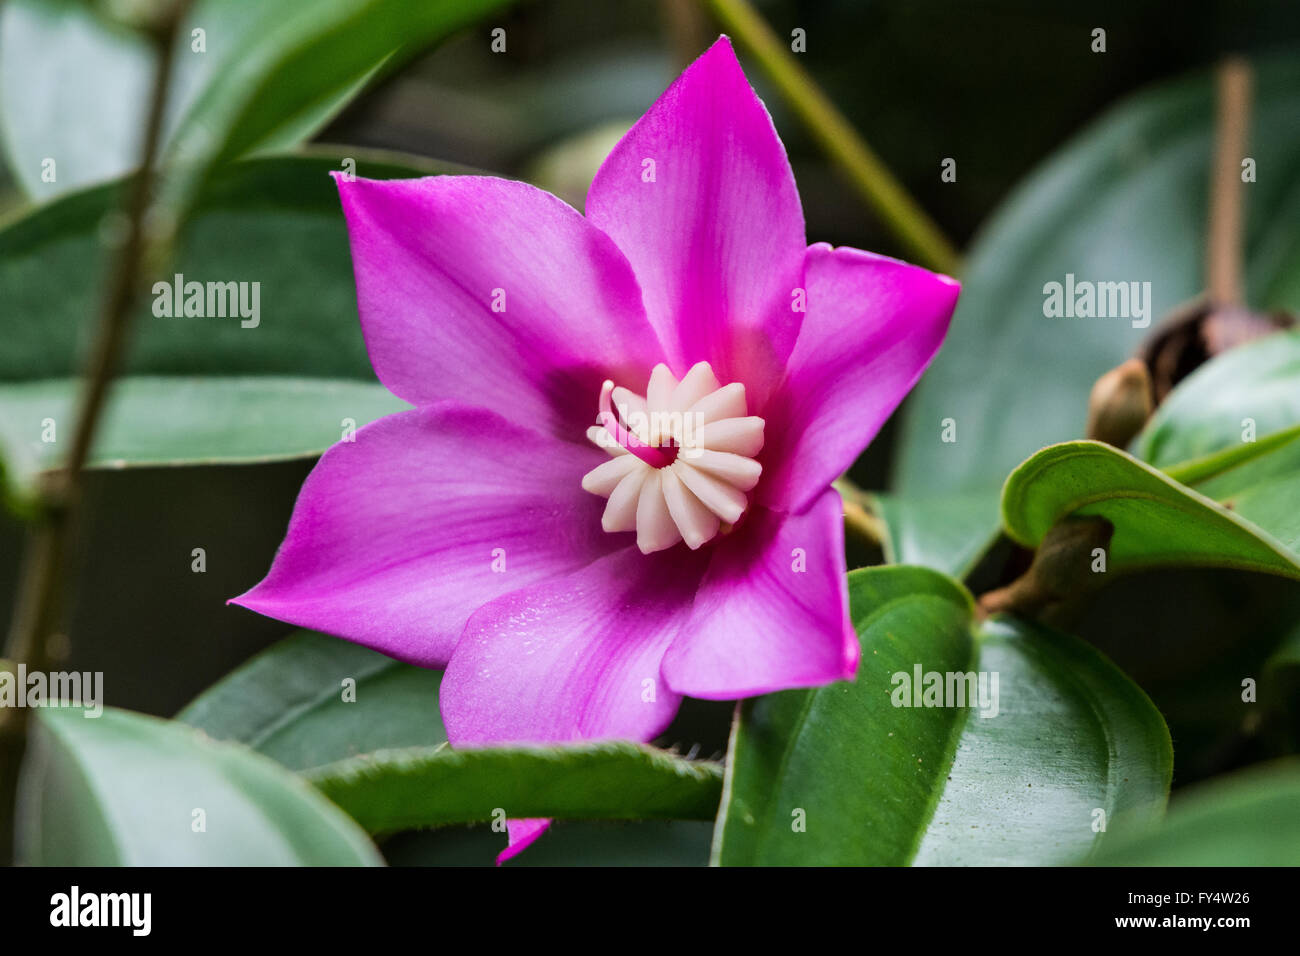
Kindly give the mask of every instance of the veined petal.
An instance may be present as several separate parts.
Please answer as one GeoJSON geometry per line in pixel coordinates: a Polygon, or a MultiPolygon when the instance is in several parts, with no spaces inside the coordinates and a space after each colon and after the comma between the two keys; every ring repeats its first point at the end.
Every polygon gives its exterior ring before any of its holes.
{"type": "Polygon", "coordinates": [[[828,488],[803,515],[787,515],[756,507],[729,537],[719,541],[689,619],[663,657],[663,676],[668,685],[679,694],[708,699],[733,699],[851,678],[856,669],[860,645],[849,619],[843,539],[842,508],[838,493],[828,488]]]}
{"type": "MultiPolygon", "coordinates": [[[[649,741],[671,723],[681,698],[666,687],[659,673],[662,654],[689,614],[692,597],[706,560],[642,554],[629,546],[560,579],[513,592],[480,609],[469,621],[439,690],[441,712],[453,748],[510,743],[548,744],[607,738],[649,741]]],[[[508,847],[498,857],[499,864],[528,848],[550,824],[546,819],[508,820],[508,847]]]]}
{"type": "Polygon", "coordinates": [[[847,470],[921,376],[943,341],[961,288],[955,280],[897,260],[852,249],[819,244],[809,247],[806,269],[808,311],[783,384],[769,408],[765,433],[765,476],[755,492],[758,502],[773,509],[798,512],[810,505],[834,479],[847,470]]]}
{"type": "Polygon", "coordinates": [[[691,552],[643,556],[635,547],[625,547],[561,578],[518,589],[483,607],[470,618],[444,677],[439,698],[450,742],[457,747],[511,743],[545,744],[608,738],[648,741],[665,728],[675,714],[680,698],[660,680],[660,664],[664,651],[688,616],[705,559],[691,552]]]}
{"type": "Polygon", "coordinates": [[[442,176],[408,180],[337,180],[351,240],[362,329],[375,372],[392,392],[418,406],[448,400],[500,410],[510,419],[579,442],[592,418],[591,403],[605,377],[642,382],[664,354],[645,316],[639,288],[628,262],[612,241],[561,200],[524,183],[476,176],[442,176]]]}
{"type": "Polygon", "coordinates": [[[231,602],[277,619],[341,636],[405,661],[427,666],[445,665],[471,613],[500,595],[581,568],[621,543],[600,529],[601,500],[579,491],[583,474],[608,458],[597,448],[561,442],[517,426],[489,411],[447,404],[385,416],[327,451],[300,491],[284,541],[265,580],[231,602]]]}
{"type": "Polygon", "coordinates": [[[596,175],[585,205],[590,221],[613,238],[630,261],[641,287],[648,316],[667,350],[668,362],[681,373],[700,360],[710,361],[721,382],[745,382],[759,414],[795,342],[801,314],[792,310],[793,291],[801,285],[805,238],[801,206],[787,156],[767,112],[745,78],[728,39],[721,38],[680,76],[617,145],[596,175]]]}

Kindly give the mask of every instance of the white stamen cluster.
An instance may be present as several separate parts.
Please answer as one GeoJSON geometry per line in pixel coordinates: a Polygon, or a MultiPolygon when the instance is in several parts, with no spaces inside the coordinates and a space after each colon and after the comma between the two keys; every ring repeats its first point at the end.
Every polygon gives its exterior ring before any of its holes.
{"type": "Polygon", "coordinates": [[[696,363],[679,382],[663,363],[653,369],[645,397],[621,387],[612,390],[613,405],[624,427],[644,444],[659,447],[676,445],[676,459],[664,467],[655,467],[620,445],[615,435],[602,424],[588,429],[588,438],[613,457],[584,476],[583,489],[608,499],[601,523],[606,532],[636,531],[638,549],[647,554],[668,548],[683,540],[693,551],[736,523],[747,508],[747,494],[758,482],[763,467],[754,458],[763,446],[764,419],[748,415],[744,386],[738,382],[722,386],[707,362],[696,363]]]}

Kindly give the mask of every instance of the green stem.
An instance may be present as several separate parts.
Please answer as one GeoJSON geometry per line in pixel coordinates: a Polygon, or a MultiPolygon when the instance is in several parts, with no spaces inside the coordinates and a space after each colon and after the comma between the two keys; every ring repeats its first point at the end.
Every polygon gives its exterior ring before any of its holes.
{"type": "MultiPolygon", "coordinates": [[[[69,601],[68,579],[78,524],[81,518],[84,470],[105,405],[110,382],[119,364],[144,266],[151,251],[145,232],[178,27],[188,7],[188,0],[178,0],[150,30],[158,53],[150,103],[148,108],[141,165],[128,190],[125,206],[129,231],[108,274],[93,352],[87,365],[70,454],[61,469],[43,477],[34,528],[30,532],[6,655],[10,668],[24,662],[29,672],[44,672],[57,662],[69,601]]],[[[16,706],[0,711],[0,863],[12,862],[16,789],[27,742],[28,707],[16,706]]]]}
{"type": "Polygon", "coordinates": [[[751,53],[833,162],[846,174],[856,191],[920,264],[953,276],[960,270],[960,256],[935,223],[908,194],[886,166],[824,94],[774,32],[746,0],[706,0],[716,17],[751,53]]]}

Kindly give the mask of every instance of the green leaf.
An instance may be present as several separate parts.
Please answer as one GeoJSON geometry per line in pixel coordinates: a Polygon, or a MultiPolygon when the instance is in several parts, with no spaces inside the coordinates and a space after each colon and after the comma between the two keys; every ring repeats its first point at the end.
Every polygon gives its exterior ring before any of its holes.
{"type": "MultiPolygon", "coordinates": [[[[116,384],[95,456],[100,463],[231,461],[317,454],[342,436],[344,418],[361,424],[404,406],[374,381],[356,316],[355,291],[346,228],[329,172],[340,168],[341,156],[303,155],[246,161],[223,169],[204,194],[185,233],[173,268],[154,280],[174,288],[177,273],[187,282],[259,282],[259,322],[247,328],[240,317],[171,317],[154,314],[155,297],[146,297],[136,318],[122,380],[116,384]]],[[[0,231],[0,337],[0,467],[7,469],[11,492],[21,498],[38,468],[49,467],[70,444],[73,423],[67,414],[98,302],[98,284],[106,265],[100,232],[118,203],[120,183],[68,195],[19,218],[0,231]],[[46,418],[55,421],[54,443],[47,442],[46,418]]],[[[396,162],[384,154],[357,154],[359,174],[379,178],[426,175],[447,168],[396,162]]]]}
{"type": "MultiPolygon", "coordinates": [[[[346,419],[358,425],[411,407],[381,387],[354,381],[276,376],[223,378],[135,376],[118,383],[110,394],[104,428],[98,432],[88,464],[95,466],[265,461],[315,455],[342,438],[346,419]]],[[[59,466],[63,443],[42,441],[45,420],[71,425],[81,383],[75,380],[45,380],[32,383],[0,384],[0,406],[6,415],[0,422],[0,445],[21,474],[59,466]]]]}
{"type": "MultiPolygon", "coordinates": [[[[14,176],[29,196],[46,199],[70,190],[123,176],[139,163],[139,140],[156,57],[144,37],[98,14],[89,3],[58,0],[11,0],[0,13],[0,123],[14,176]],[[42,179],[42,162],[49,157],[56,161],[54,183],[42,179]]],[[[254,5],[237,0],[199,0],[180,32],[164,135],[169,137],[191,112],[201,93],[237,69],[250,46],[268,44],[268,27],[301,5],[292,0],[268,0],[254,5]],[[192,29],[204,29],[206,52],[193,51],[192,29]]],[[[266,145],[291,146],[319,130],[355,90],[322,99],[314,113],[298,116],[298,122],[266,145]]]]}
{"type": "Polygon", "coordinates": [[[1134,444],[1137,456],[1164,469],[1233,449],[1242,450],[1249,418],[1251,442],[1300,425],[1300,329],[1264,337],[1220,354],[1187,377],[1165,399],[1134,444]]]}
{"type": "Polygon", "coordinates": [[[1294,866],[1300,857],[1300,761],[1286,760],[1244,771],[1178,793],[1163,824],[1152,831],[1110,843],[1090,862],[1108,866],[1294,866]]]}
{"type": "Polygon", "coordinates": [[[218,739],[240,742],[294,770],[313,768],[381,749],[439,745],[447,740],[437,704],[442,672],[415,667],[342,639],[301,630],[251,659],[195,699],[176,718],[218,739]],[[344,681],[352,680],[350,700],[344,700],[344,681]]]}
{"type": "Polygon", "coordinates": [[[51,708],[40,711],[22,779],[17,835],[21,862],[30,865],[60,866],[275,865],[376,865],[382,861],[364,833],[347,817],[294,774],[240,746],[214,743],[185,726],[109,707],[95,719],[80,709],[51,708]],[[195,826],[201,809],[204,828],[195,826]]]}
{"type": "Polygon", "coordinates": [[[888,565],[849,573],[851,611],[862,644],[862,660],[854,682],[776,694],[746,702],[735,727],[714,858],[728,865],[767,864],[1049,864],[1082,859],[1113,833],[1158,815],[1167,794],[1173,760],[1167,731],[1146,696],[1094,650],[1073,638],[1005,617],[975,625],[972,598],[959,583],[928,569],[888,565]],[[911,699],[897,675],[912,677],[919,666],[923,673],[986,673],[987,695],[979,707],[895,706],[911,699]],[[1107,832],[1093,832],[1098,808],[1107,816],[1107,832]]]}
{"type": "Polygon", "coordinates": [[[688,760],[644,746],[614,741],[546,748],[504,747],[454,751],[448,746],[387,751],[357,757],[311,771],[307,778],[372,834],[421,827],[492,820],[494,815],[515,818],[649,819],[712,820],[717,811],[722,779],[721,765],[688,760]]]}
{"type": "Polygon", "coordinates": [[[998,499],[995,493],[936,497],[914,497],[873,494],[876,514],[885,522],[888,535],[884,545],[888,563],[917,565],[935,568],[960,579],[969,573],[997,537],[999,524],[998,499]]]}
{"type": "Polygon", "coordinates": [[[416,4],[405,0],[320,0],[308,5],[282,0],[276,13],[259,19],[258,27],[239,51],[238,60],[205,88],[175,132],[169,152],[175,163],[167,189],[171,201],[184,208],[212,170],[251,151],[283,145],[285,139],[301,139],[315,127],[318,115],[329,115],[359,89],[374,72],[392,70],[422,50],[493,11],[506,7],[512,0],[429,0],[416,4]]]}
{"type": "Polygon", "coordinates": [[[1107,570],[1163,566],[1202,566],[1235,568],[1300,578],[1300,559],[1294,550],[1300,543],[1300,527],[1286,482],[1294,474],[1300,455],[1299,435],[1279,449],[1202,480],[1198,491],[1181,484],[1172,477],[1108,445],[1087,440],[1050,446],[1026,461],[1008,477],[1003,494],[1004,523],[1009,536],[1028,547],[1035,547],[1051,527],[1068,516],[1103,516],[1115,529],[1108,553],[1107,570]],[[1222,496],[1233,508],[1223,507],[1206,495],[1222,496]]]}
{"type": "MultiPolygon", "coordinates": [[[[415,4],[386,0],[321,0],[307,5],[295,0],[199,0],[179,32],[163,143],[171,155],[196,165],[185,177],[192,187],[213,163],[229,161],[255,149],[264,151],[289,147],[308,139],[338,113],[399,50],[408,56],[504,4],[506,0],[444,0],[415,4]],[[205,51],[196,51],[195,28],[202,28],[205,51]]],[[[9,0],[0,16],[0,138],[6,142],[14,175],[30,196],[43,198],[124,175],[138,164],[140,134],[156,56],[143,38],[95,13],[88,4],[63,0],[9,0]],[[42,181],[43,160],[56,160],[56,182],[42,181]]]]}
{"type": "MultiPolygon", "coordinates": [[[[1131,355],[1149,331],[1121,318],[1045,318],[1043,285],[1067,280],[1151,282],[1152,322],[1203,290],[1206,209],[1215,116],[1212,77],[1205,73],[1140,93],[1108,112],[1051,158],[1021,186],[988,223],[968,254],[962,294],[947,342],[908,402],[894,486],[912,495],[995,488],[1015,465],[1047,444],[1082,435],[1089,389],[1099,376],[1131,355]],[[941,421],[956,419],[956,442],[941,441],[941,421]]],[[[1248,302],[1258,309],[1300,308],[1300,81],[1300,58],[1284,55],[1256,60],[1250,152],[1261,170],[1275,171],[1243,188],[1248,302]]]]}

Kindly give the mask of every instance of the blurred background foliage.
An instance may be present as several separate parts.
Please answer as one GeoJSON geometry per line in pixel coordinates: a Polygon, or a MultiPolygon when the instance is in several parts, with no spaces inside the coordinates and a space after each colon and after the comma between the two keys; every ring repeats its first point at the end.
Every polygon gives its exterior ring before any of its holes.
{"type": "MultiPolygon", "coordinates": [[[[755,4],[779,36],[805,29],[808,47],[800,62],[948,236],[966,251],[1022,180],[1132,93],[1211,67],[1225,53],[1242,52],[1267,63],[1295,90],[1300,8],[1293,0],[1224,0],[1171,5],[1160,0],[1092,0],[1085,2],[906,0],[766,0],[755,4]],[[1090,52],[1090,31],[1099,25],[1108,31],[1105,55],[1090,52]],[[941,182],[940,161],[957,158],[957,182],[941,182]]],[[[581,206],[587,183],[610,146],[720,30],[703,5],[686,0],[541,0],[509,6],[393,71],[378,71],[371,86],[336,115],[327,110],[313,139],[331,159],[366,149],[397,151],[532,181],[581,206]],[[488,30],[505,27],[507,52],[492,53],[488,30]]],[[[211,683],[291,629],[223,603],[258,580],[271,562],[310,459],[275,462],[95,470],[90,479],[68,668],[104,671],[108,704],[170,717],[211,683]],[[207,549],[207,573],[189,571],[194,547],[207,549]]],[[[1176,787],[1295,747],[1294,714],[1260,734],[1235,708],[1241,675],[1257,673],[1300,620],[1300,594],[1294,582],[1240,573],[1160,570],[1121,577],[1080,607],[1062,609],[1061,621],[1099,646],[1153,696],[1174,733],[1176,787]]],[[[1124,258],[1133,207],[1142,212],[1141,245],[1199,251],[1208,160],[1198,153],[1136,207],[1133,196],[1074,192],[1056,206],[1051,175],[1041,175],[1014,210],[1044,244],[1058,243],[1056,259],[1017,279],[1023,251],[994,235],[974,261],[990,289],[1017,281],[1011,297],[1034,301],[1044,281],[1124,258]]],[[[1060,333],[1015,353],[995,294],[980,297],[977,278],[971,318],[935,368],[940,383],[916,398],[928,414],[966,389],[995,434],[1003,404],[1031,412],[1056,375],[1085,389],[1059,390],[1078,406],[1048,414],[1056,438],[1076,437],[1086,406],[1086,383],[1130,351],[1140,335],[1125,328],[1098,350],[1060,333]]],[[[789,150],[805,208],[809,238],[906,256],[889,231],[862,207],[742,47],[740,56],[789,150]]],[[[706,858],[708,825],[679,822],[645,825],[569,824],[525,859],[533,865],[572,850],[593,860],[659,853],[665,862],[706,858]]],[[[331,327],[356,321],[344,287],[351,282],[341,216],[315,232],[305,217],[293,259],[274,266],[294,288],[290,307],[305,323],[319,307],[346,312],[331,327]],[[316,255],[324,289],[314,300],[316,255]]],[[[909,492],[908,471],[931,478],[927,492],[984,491],[977,473],[1001,476],[1022,457],[977,441],[967,444],[972,480],[934,474],[923,459],[900,461],[897,415],[851,473],[863,488],[909,492]]],[[[1061,175],[1091,163],[1103,186],[1114,176],[1105,162],[1134,144],[1157,150],[1192,125],[1199,144],[1210,128],[1208,79],[1200,78],[1174,109],[1174,127],[1148,123],[1127,139],[1123,131],[1074,163],[1049,167],[1061,175]]],[[[1300,158],[1295,94],[1259,109],[1254,137],[1278,144],[1270,194],[1294,213],[1300,158]]],[[[395,836],[382,847],[393,862],[481,862],[500,837],[480,833],[395,836]]],[[[709,756],[725,747],[727,705],[690,704],[664,740],[709,756]]],[[[133,368],[177,372],[216,364],[202,342],[158,344],[139,330],[133,368]]],[[[359,336],[326,355],[301,332],[282,347],[307,353],[297,374],[369,377],[356,352],[359,336]]],[[[1300,284],[1288,268],[1300,246],[1300,216],[1291,215],[1268,247],[1281,290],[1269,305],[1300,309],[1300,284]]],[[[0,615],[9,619],[22,543],[21,524],[0,512],[0,615]]],[[[22,307],[0,300],[8,321],[39,322],[42,296],[71,316],[88,304],[70,294],[37,292],[22,307]]],[[[197,229],[215,249],[247,241],[248,225],[218,217],[197,229]]],[[[21,177],[0,167],[0,211],[16,214],[27,204],[21,177]]],[[[1271,203],[1248,210],[1250,229],[1273,225],[1271,203]]],[[[274,356],[235,358],[257,372],[279,372],[274,356]]],[[[291,204],[268,189],[260,207],[278,214],[291,204]]],[[[88,265],[68,286],[90,290],[98,274],[88,265]]],[[[1194,293],[1199,259],[1177,262],[1194,293]]],[[[41,89],[9,89],[3,97],[40,101],[41,89]]],[[[1275,680],[1294,681],[1295,668],[1278,665],[1275,680]]],[[[1139,148],[1126,159],[1138,166],[1153,159],[1139,148]]]]}

